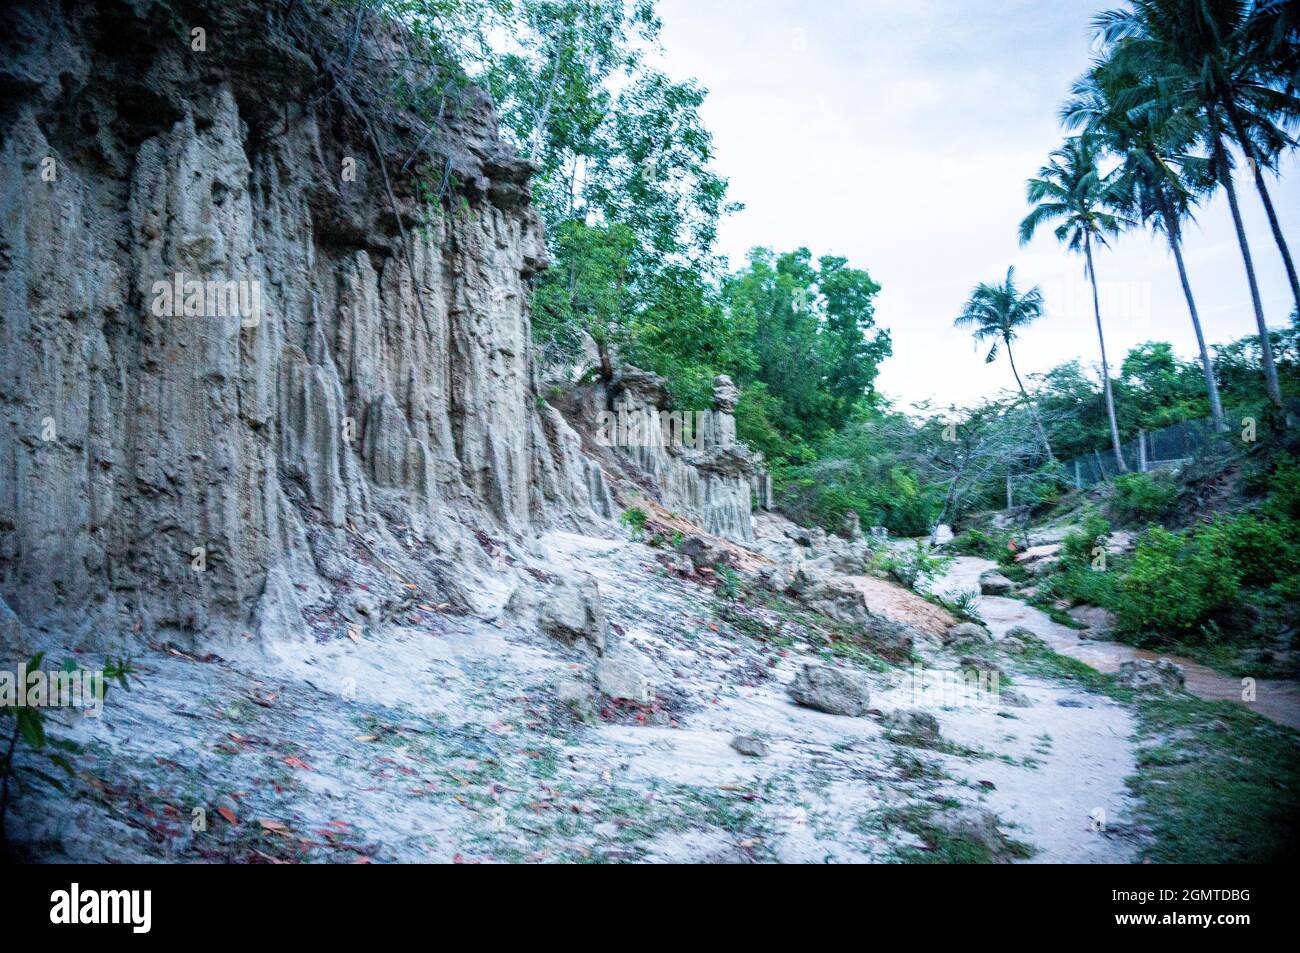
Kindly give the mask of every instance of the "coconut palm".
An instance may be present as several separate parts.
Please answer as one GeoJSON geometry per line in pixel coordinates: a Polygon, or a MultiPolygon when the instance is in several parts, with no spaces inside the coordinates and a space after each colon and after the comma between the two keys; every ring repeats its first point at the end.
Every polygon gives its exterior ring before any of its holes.
{"type": "MultiPolygon", "coordinates": [[[[1073,85],[1071,97],[1062,108],[1062,121],[1069,128],[1085,128],[1103,141],[1107,149],[1122,160],[1111,189],[1120,211],[1132,220],[1149,223],[1155,231],[1164,233],[1174,257],[1196,337],[1212,419],[1217,431],[1227,431],[1218,387],[1182,253],[1181,227],[1183,220],[1192,218],[1191,208],[1197,193],[1207,190],[1211,183],[1207,162],[1185,151],[1195,140],[1200,129],[1200,114],[1179,108],[1128,110],[1119,102],[1143,80],[1112,61],[1102,61],[1073,85]]],[[[1158,97],[1144,97],[1149,102],[1159,102],[1158,97]]]]}
{"type": "Polygon", "coordinates": [[[1300,307],[1300,282],[1265,181],[1264,171],[1274,166],[1281,150],[1296,144],[1287,131],[1300,115],[1300,99],[1287,72],[1294,63],[1294,29],[1285,25],[1293,15],[1283,12],[1288,4],[1258,3],[1253,0],[1130,0],[1130,7],[1101,13],[1093,21],[1104,40],[1137,72],[1147,71],[1153,79],[1149,87],[1167,101],[1180,98],[1197,104],[1206,116],[1205,140],[1210,150],[1215,173],[1228,198],[1254,306],[1268,396],[1274,404],[1281,407],[1281,394],[1254,267],[1233,181],[1227,142],[1235,141],[1251,164],[1253,177],[1285,266],[1295,300],[1300,307]]]}
{"type": "Polygon", "coordinates": [[[1004,284],[980,283],[972,292],[962,312],[953,324],[958,327],[970,327],[976,343],[992,342],[985,359],[986,363],[993,363],[997,358],[1000,346],[1004,348],[1022,398],[1030,410],[1037,432],[1049,459],[1055,463],[1055,458],[1036,407],[1029,398],[1015,364],[1011,344],[1021,331],[1042,315],[1042,294],[1037,285],[1021,294],[1014,285],[1014,268],[1009,266],[1004,284]]]}
{"type": "Polygon", "coordinates": [[[1067,139],[1063,146],[1050,154],[1049,161],[1027,185],[1027,200],[1034,207],[1020,224],[1020,241],[1023,246],[1030,241],[1040,225],[1057,222],[1054,233],[1058,241],[1065,242],[1070,250],[1084,254],[1087,275],[1091,283],[1095,319],[1100,348],[1103,389],[1111,433],[1113,450],[1119,472],[1127,472],[1120,441],[1101,318],[1093,249],[1094,245],[1108,246],[1108,237],[1119,233],[1121,221],[1108,207],[1113,199],[1110,184],[1096,168],[1101,146],[1095,136],[1086,133],[1067,139]]]}

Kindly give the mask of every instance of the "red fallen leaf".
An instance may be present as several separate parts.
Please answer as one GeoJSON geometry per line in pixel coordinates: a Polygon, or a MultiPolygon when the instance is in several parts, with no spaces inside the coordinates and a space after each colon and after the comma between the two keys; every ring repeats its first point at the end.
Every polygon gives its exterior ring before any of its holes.
{"type": "Polygon", "coordinates": [[[452,864],[464,864],[464,859],[460,853],[456,853],[453,857],[452,864]]]}
{"type": "Polygon", "coordinates": [[[352,864],[371,864],[372,862],[370,858],[362,855],[353,859],[352,864]]]}
{"type": "Polygon", "coordinates": [[[328,826],[340,829],[345,829],[351,826],[348,822],[341,820],[332,820],[328,822],[328,826]]]}
{"type": "Polygon", "coordinates": [[[312,770],[310,766],[299,758],[290,756],[292,757],[284,757],[281,761],[292,768],[302,770],[312,770]]]}
{"type": "Polygon", "coordinates": [[[225,806],[217,807],[217,813],[229,823],[235,826],[238,822],[237,817],[233,810],[225,806]]]}

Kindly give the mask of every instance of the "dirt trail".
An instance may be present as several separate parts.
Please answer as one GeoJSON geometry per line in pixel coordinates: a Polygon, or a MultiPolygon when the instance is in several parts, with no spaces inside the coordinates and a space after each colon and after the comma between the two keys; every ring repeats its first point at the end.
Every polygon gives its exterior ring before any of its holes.
{"type": "MultiPolygon", "coordinates": [[[[1260,714],[1289,727],[1300,729],[1300,683],[1290,680],[1254,679],[1255,697],[1253,701],[1243,701],[1243,680],[1224,675],[1189,659],[1136,648],[1123,643],[1082,638],[1077,630],[1054,622],[1045,613],[1016,599],[984,595],[979,598],[979,611],[995,636],[999,637],[1013,626],[1024,626],[1045,640],[1058,652],[1078,659],[1105,673],[1114,673],[1124,661],[1166,658],[1184,667],[1188,692],[1208,700],[1229,700],[1247,705],[1260,714]]],[[[935,581],[935,591],[979,590],[979,575],[986,570],[998,567],[995,562],[975,557],[959,556],[948,573],[935,581]]]]}

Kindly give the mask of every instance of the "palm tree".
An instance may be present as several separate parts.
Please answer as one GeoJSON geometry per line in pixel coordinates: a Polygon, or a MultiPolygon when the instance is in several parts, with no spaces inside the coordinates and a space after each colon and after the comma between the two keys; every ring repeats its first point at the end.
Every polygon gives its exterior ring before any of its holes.
{"type": "Polygon", "coordinates": [[[1100,348],[1103,389],[1111,433],[1113,450],[1119,472],[1127,472],[1128,468],[1123,458],[1105,347],[1093,254],[1093,243],[1106,247],[1108,237],[1117,234],[1120,227],[1119,218],[1106,209],[1112,198],[1109,184],[1098,172],[1099,143],[1095,136],[1085,134],[1068,138],[1063,146],[1050,154],[1048,164],[1039,169],[1038,177],[1027,182],[1027,200],[1034,207],[1020,224],[1020,244],[1028,244],[1039,225],[1058,221],[1054,233],[1058,241],[1066,242],[1069,250],[1083,253],[1092,289],[1095,319],[1100,348]]]}
{"type": "Polygon", "coordinates": [[[1055,462],[1055,458],[1035,405],[1029,398],[1015,364],[1011,344],[1021,330],[1042,316],[1042,294],[1037,285],[1022,294],[1014,286],[1014,268],[1009,266],[1004,284],[980,283],[972,292],[961,314],[953,323],[958,327],[971,327],[973,336],[977,344],[991,339],[992,343],[985,359],[987,364],[996,361],[1000,345],[1004,345],[1011,368],[1022,397],[1029,409],[1036,428],[1049,460],[1055,462]]]}
{"type": "Polygon", "coordinates": [[[1279,90],[1280,74],[1294,58],[1285,49],[1295,39],[1285,26],[1281,35],[1272,26],[1283,23],[1285,4],[1257,3],[1251,0],[1130,0],[1131,8],[1100,13],[1093,22],[1105,41],[1138,72],[1147,71],[1153,79],[1149,87],[1166,99],[1187,99],[1204,111],[1206,122],[1205,140],[1210,148],[1214,170],[1227,195],[1249,284],[1261,344],[1262,362],[1269,399],[1280,408],[1281,394],[1254,267],[1234,187],[1227,142],[1233,138],[1252,165],[1253,177],[1287,272],[1296,303],[1300,307],[1300,283],[1263,175],[1283,148],[1296,144],[1284,129],[1300,115],[1300,100],[1289,82],[1279,90]]]}
{"type": "MultiPolygon", "coordinates": [[[[1199,115],[1175,108],[1135,110],[1122,109],[1121,100],[1143,80],[1112,61],[1102,61],[1073,85],[1072,96],[1062,108],[1062,122],[1069,128],[1084,127],[1103,141],[1108,150],[1121,158],[1121,168],[1111,188],[1121,213],[1152,225],[1155,231],[1164,233],[1174,257],[1196,337],[1212,419],[1217,432],[1227,431],[1218,387],[1182,253],[1181,221],[1192,218],[1191,207],[1195,193],[1209,189],[1209,172],[1205,161],[1185,151],[1197,137],[1199,115]]],[[[1145,97],[1150,102],[1159,102],[1158,97],[1145,97]]]]}

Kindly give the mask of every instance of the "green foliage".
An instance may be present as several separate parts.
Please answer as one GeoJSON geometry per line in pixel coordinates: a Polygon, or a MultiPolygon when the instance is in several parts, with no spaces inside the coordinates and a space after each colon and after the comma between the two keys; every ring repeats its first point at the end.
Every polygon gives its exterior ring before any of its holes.
{"type": "Polygon", "coordinates": [[[1178,488],[1171,480],[1148,474],[1132,473],[1118,476],[1112,481],[1113,495],[1108,505],[1112,515],[1119,523],[1140,525],[1159,521],[1170,513],[1178,497],[1178,488]]]}
{"type": "MultiPolygon", "coordinates": [[[[888,333],[874,328],[874,297],[880,288],[865,271],[849,268],[845,259],[824,255],[815,266],[807,249],[776,255],[768,249],[753,250],[747,267],[726,280],[723,291],[729,314],[745,328],[752,329],[753,377],[741,376],[742,383],[753,380],[764,385],[756,407],[763,422],[783,437],[781,442],[766,440],[774,460],[799,460],[803,449],[842,428],[859,402],[869,396],[879,363],[891,352],[888,333]]],[[[759,426],[759,438],[767,436],[759,426]]]]}
{"type": "Polygon", "coordinates": [[[1129,569],[1121,581],[1122,598],[1117,607],[1121,626],[1132,633],[1150,630],[1184,636],[1198,632],[1215,613],[1231,605],[1237,595],[1241,581],[1239,571],[1214,535],[1205,533],[1177,534],[1160,527],[1152,527],[1140,538],[1129,569]]]}
{"type": "Polygon", "coordinates": [[[592,227],[577,221],[567,221],[560,224],[551,238],[553,263],[538,282],[533,293],[534,337],[543,347],[555,349],[554,357],[574,357],[580,352],[584,332],[603,345],[622,333],[620,322],[631,301],[626,281],[636,237],[625,226],[592,227]]]}
{"type": "Polygon", "coordinates": [[[1246,514],[1233,518],[1220,518],[1196,531],[1196,536],[1202,546],[1219,555],[1230,564],[1241,584],[1249,586],[1268,586],[1284,578],[1292,576],[1300,567],[1300,550],[1295,539],[1295,526],[1263,519],[1251,514],[1246,514]]]}
{"type": "Polygon", "coordinates": [[[914,590],[926,586],[936,576],[940,575],[951,566],[954,556],[936,555],[929,545],[918,541],[911,547],[886,550],[876,555],[873,568],[887,573],[907,588],[914,590]]]}
{"type": "Polygon", "coordinates": [[[619,518],[620,524],[628,528],[633,539],[639,539],[643,534],[648,524],[648,515],[645,510],[638,507],[631,507],[623,511],[619,518]]]}
{"type": "Polygon", "coordinates": [[[1143,852],[1147,860],[1180,863],[1265,863],[1290,861],[1300,844],[1300,761],[1294,756],[1300,736],[1232,701],[1207,702],[1187,696],[1142,700],[1137,706],[1141,769],[1128,783],[1137,797],[1138,819],[1154,832],[1143,852]]]}
{"type": "Polygon", "coordinates": [[[783,509],[799,522],[820,525],[833,533],[840,530],[849,511],[857,512],[862,526],[885,526],[893,535],[920,536],[928,533],[942,505],[944,490],[937,482],[924,479],[912,459],[919,438],[914,423],[902,415],[879,409],[862,408],[850,424],[810,446],[802,445],[800,461],[776,468],[777,497],[783,509]]]}
{"type": "Polygon", "coordinates": [[[949,545],[954,550],[963,554],[993,560],[1002,560],[1011,550],[1012,536],[1007,532],[990,532],[975,528],[969,528],[957,534],[949,545]]]}
{"type": "MultiPolygon", "coordinates": [[[[24,780],[14,765],[14,756],[19,740],[31,752],[69,777],[75,776],[75,770],[67,755],[80,753],[81,748],[74,742],[51,735],[46,729],[46,708],[24,705],[9,707],[0,707],[0,722],[9,717],[15,722],[12,730],[0,733],[8,738],[3,761],[0,765],[0,842],[5,838],[4,824],[12,782],[24,780]]],[[[136,672],[130,660],[115,657],[107,659],[101,672],[104,698],[112,685],[116,684],[130,691],[130,677],[136,672]]],[[[23,772],[42,780],[59,790],[65,789],[61,778],[31,764],[23,772]]],[[[27,661],[25,669],[29,674],[42,668],[45,652],[38,652],[27,661]]],[[[66,658],[61,669],[67,673],[82,671],[74,658],[66,658]]]]}
{"type": "Polygon", "coordinates": [[[1079,528],[1068,533],[1062,542],[1060,561],[1063,566],[1072,567],[1090,567],[1094,558],[1094,550],[1100,546],[1104,547],[1111,531],[1110,523],[1099,513],[1090,510],[1086,512],[1079,528]]]}
{"type": "Polygon", "coordinates": [[[734,603],[739,597],[741,593],[741,582],[739,574],[729,566],[721,566],[717,572],[718,586],[717,590],[719,597],[728,603],[734,603]]]}

